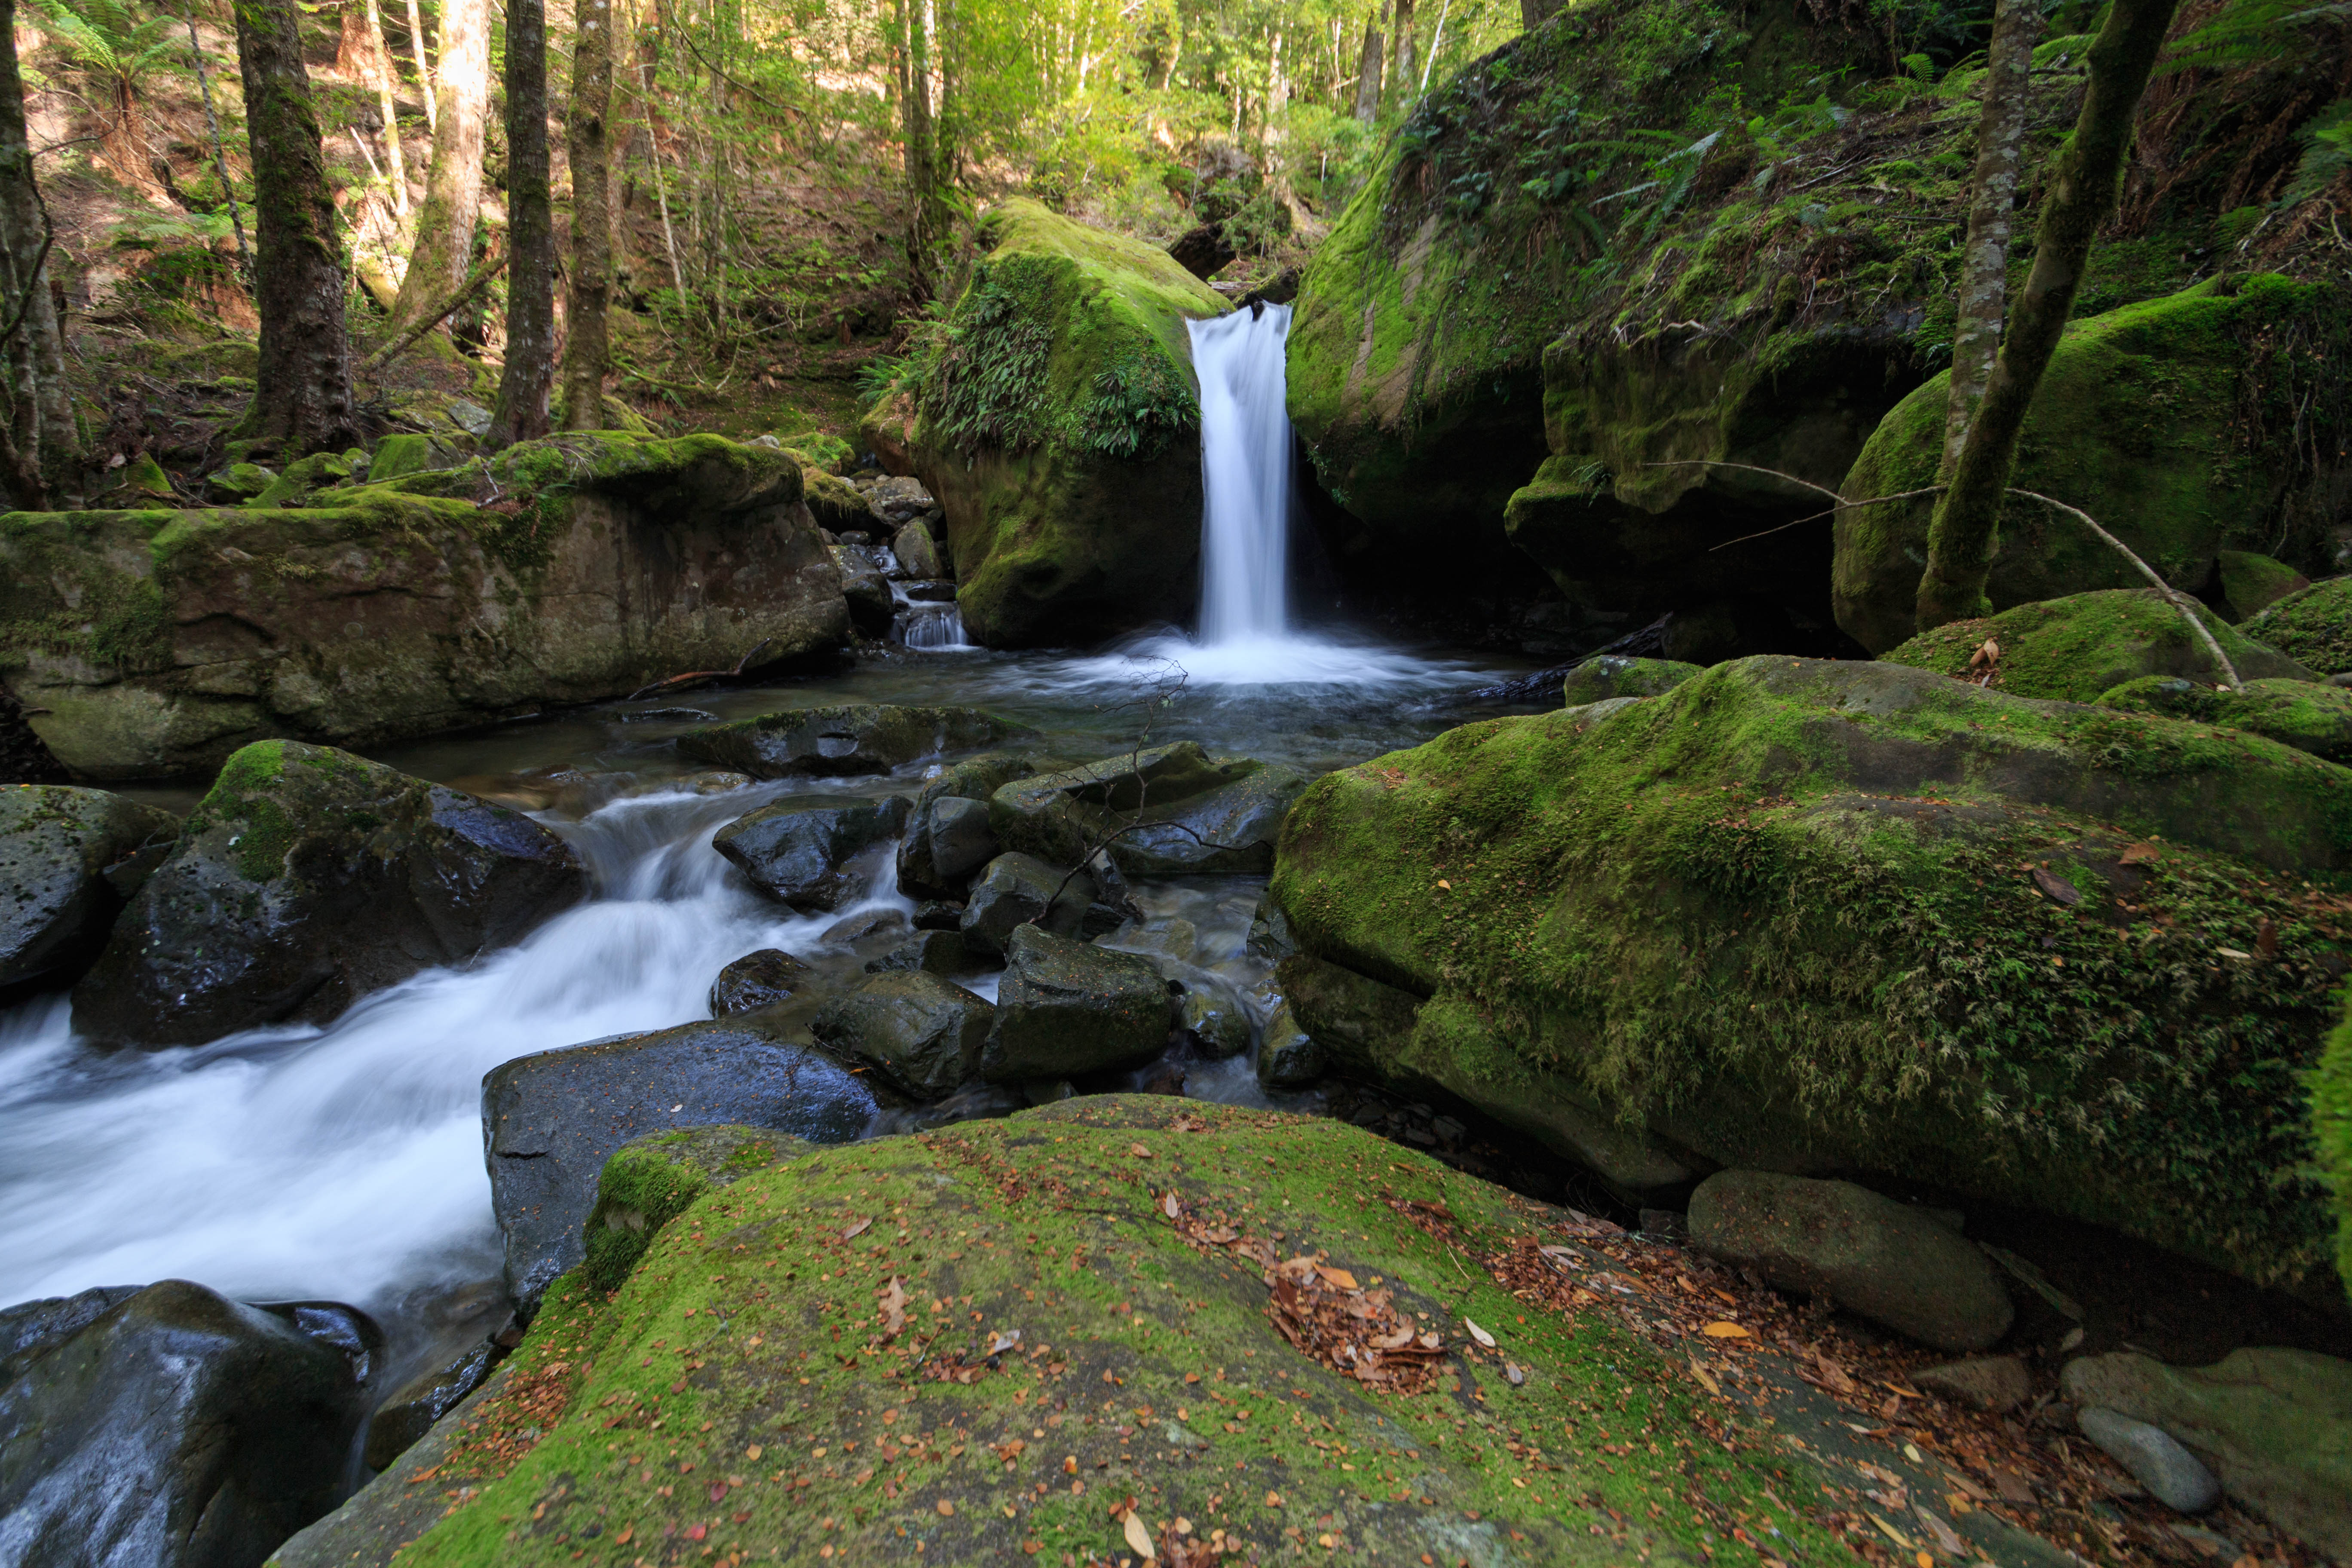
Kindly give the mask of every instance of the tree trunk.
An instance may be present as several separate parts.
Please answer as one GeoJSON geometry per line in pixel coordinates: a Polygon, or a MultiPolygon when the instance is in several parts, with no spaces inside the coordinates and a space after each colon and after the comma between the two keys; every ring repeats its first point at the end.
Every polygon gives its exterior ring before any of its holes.
{"type": "Polygon", "coordinates": [[[16,507],[31,510],[79,505],[81,455],[64,376],[61,332],[46,267],[52,237],[35,180],[14,31],[15,0],[0,0],[0,374],[5,374],[5,424],[0,426],[0,477],[16,507]]]}
{"type": "Polygon", "coordinates": [[[562,370],[565,429],[604,428],[602,402],[609,353],[606,314],[612,291],[613,255],[608,135],[613,81],[612,0],[578,0],[572,94],[567,115],[567,148],[573,194],[572,222],[572,255],[567,290],[567,337],[562,370]]]}
{"type": "Polygon", "coordinates": [[[319,126],[303,63],[296,0],[237,0],[234,6],[256,195],[257,258],[257,302],[261,319],[257,396],[240,433],[278,441],[283,457],[357,442],[343,307],[344,282],[319,126]]]}
{"type": "Polygon", "coordinates": [[[1390,80],[1399,108],[1410,109],[1414,90],[1413,68],[1414,60],[1413,16],[1415,0],[1395,0],[1392,37],[1390,51],[1390,80]]]}
{"type": "Polygon", "coordinates": [[[404,218],[410,206],[404,152],[396,108],[395,74],[390,51],[385,43],[377,0],[365,0],[364,26],[370,47],[367,63],[378,93],[380,109],[383,122],[389,181],[392,186],[395,211],[404,218]]]}
{"type": "Polygon", "coordinates": [[[549,428],[549,393],[553,373],[553,275],[555,267],[547,119],[544,0],[507,0],[506,69],[509,267],[504,363],[488,443],[493,449],[546,435],[549,428]]]}
{"type": "Polygon", "coordinates": [[[1556,13],[1562,0],[1520,0],[1523,31],[1533,31],[1556,13]]]}
{"type": "Polygon", "coordinates": [[[1382,85],[1382,59],[1381,15],[1376,7],[1368,14],[1360,54],[1354,104],[1355,118],[1362,124],[1371,125],[1377,118],[1382,85]]]}
{"type": "Polygon", "coordinates": [[[908,219],[906,246],[912,288],[917,296],[928,298],[937,284],[933,252],[938,237],[932,231],[936,178],[931,98],[931,53],[920,0],[899,0],[894,22],[901,36],[901,123],[908,219]]]}
{"type": "Polygon", "coordinates": [[[445,0],[442,9],[437,82],[438,111],[425,197],[417,220],[416,236],[393,321],[395,329],[411,323],[416,313],[446,297],[464,280],[470,262],[481,188],[484,126],[488,97],[489,13],[488,0],[445,0]]]}
{"type": "Polygon", "coordinates": [[[2004,312],[2008,253],[2013,231],[2015,195],[2020,179],[2030,90],[2031,53],[2043,27],[2038,0],[1999,0],[1989,53],[1963,272],[1958,303],[1945,444],[1938,479],[1948,479],[1990,375],[2000,342],[2004,312]]]}
{"type": "Polygon", "coordinates": [[[419,86],[425,108],[429,131],[437,131],[438,119],[435,80],[428,65],[419,0],[405,0],[412,46],[416,66],[419,86]]]}
{"type": "Polygon", "coordinates": [[[2000,512],[2028,406],[2064,329],[2095,232],[2115,211],[2139,101],[2179,0],[2113,0],[2105,23],[2087,53],[2088,86],[2071,140],[2059,158],[2039,215],[2033,266],[1930,527],[1928,562],[1918,590],[1915,618],[1920,631],[1989,612],[1984,591],[2000,512]]]}

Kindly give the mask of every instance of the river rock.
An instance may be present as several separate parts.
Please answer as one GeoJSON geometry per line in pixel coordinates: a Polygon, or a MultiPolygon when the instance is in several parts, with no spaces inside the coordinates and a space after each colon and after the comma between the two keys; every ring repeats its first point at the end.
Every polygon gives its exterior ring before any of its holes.
{"type": "Polygon", "coordinates": [[[370,1417],[362,1454],[363,1463],[372,1470],[385,1470],[487,1379],[505,1351],[493,1338],[487,1337],[446,1363],[420,1372],[387,1394],[370,1417]]]}
{"type": "Polygon", "coordinates": [[[937,581],[950,576],[945,562],[926,524],[918,520],[908,521],[898,531],[892,542],[893,552],[908,574],[916,580],[937,581]]]}
{"type": "Polygon", "coordinates": [[[1704,667],[1656,658],[1603,655],[1582,661],[1569,671],[1563,682],[1563,701],[1570,707],[1618,698],[1657,696],[1702,672],[1704,667]]]}
{"type": "Polygon", "coordinates": [[[753,1172],[815,1152],[820,1145],[800,1137],[762,1127],[717,1123],[645,1134],[624,1142],[605,1161],[595,1180],[594,1203],[583,1227],[584,1258],[581,1273],[590,1289],[616,1290],[662,1227],[706,1193],[723,1187],[753,1172]]]}
{"type": "Polygon", "coordinates": [[[1181,990],[1176,999],[1174,1027],[1189,1037],[1199,1053],[1213,1059],[1244,1055],[1252,1045],[1253,1030],[1249,1012],[1232,985],[1219,977],[1189,965],[1175,965],[1171,983],[1181,990]]]}
{"type": "Polygon", "coordinates": [[[10,895],[0,905],[0,989],[43,979],[54,984],[74,979],[101,948],[120,910],[167,853],[179,827],[172,815],[106,792],[58,785],[21,784],[0,789],[0,880],[10,895]]]}
{"type": "Polygon", "coordinates": [[[1725,1171],[1707,1177],[1692,1194],[1688,1215],[1692,1239],[1700,1248],[1733,1267],[1753,1268],[1778,1288],[1823,1297],[1932,1347],[1947,1350],[1982,1350],[2006,1334],[2015,1311],[1994,1267],[1979,1249],[1934,1217],[1850,1183],[1780,1175],[1759,1171],[1725,1171]]]}
{"type": "Polygon", "coordinates": [[[951,976],[978,968],[957,929],[926,930],[919,928],[917,935],[865,965],[867,972],[919,971],[940,976],[951,976]]]}
{"type": "Polygon", "coordinates": [[[869,637],[887,637],[896,614],[896,603],[883,568],[875,559],[876,552],[870,547],[845,542],[829,547],[841,575],[844,593],[854,626],[869,637]]]}
{"type": "MultiPolygon", "coordinates": [[[[2224,675],[2179,610],[2148,589],[2114,589],[2016,605],[1995,616],[1954,622],[1906,641],[1883,656],[1886,662],[1923,668],[1975,683],[1984,672],[1969,663],[1989,638],[2002,649],[1992,684],[2011,695],[2091,703],[2117,687],[2154,675],[2211,684],[2224,675]]],[[[2318,676],[2284,654],[2264,647],[2199,605],[2196,611],[2244,681],[2310,683],[2318,676]]]]}
{"type": "MultiPolygon", "coordinates": [[[[983,805],[996,788],[1013,779],[1030,777],[1040,770],[1034,758],[1001,752],[968,759],[948,766],[920,787],[898,852],[898,869],[900,889],[918,895],[960,895],[973,868],[964,866],[952,878],[939,871],[932,859],[931,824],[933,814],[947,801],[959,800],[983,805]]],[[[955,842],[967,845],[969,837],[959,834],[955,842]]]]}
{"type": "Polygon", "coordinates": [[[1082,931],[1096,899],[1095,881],[1083,871],[1072,877],[1031,856],[1013,851],[992,859],[970,889],[960,931],[969,951],[992,959],[1004,955],[1015,929],[1036,920],[1063,935],[1074,935],[1082,931]]]}
{"type": "Polygon", "coordinates": [[[974,709],[843,704],[785,710],[688,731],[677,742],[682,756],[764,779],[806,776],[843,776],[883,773],[932,755],[986,747],[1032,733],[1024,727],[974,709]]]}
{"type": "Polygon", "coordinates": [[[990,825],[989,806],[982,802],[949,796],[933,802],[929,825],[929,847],[933,870],[941,880],[953,886],[961,883],[1003,851],[990,825]]]}
{"type": "Polygon", "coordinates": [[[1929,1367],[1911,1374],[1912,1383],[1976,1407],[1996,1412],[2011,1410],[2032,1397],[2032,1379],[2024,1361],[2016,1355],[1975,1357],[1929,1367]]]}
{"type": "Polygon", "coordinates": [[[865,910],[835,922],[822,932],[819,941],[830,945],[848,948],[868,955],[887,942],[896,943],[912,930],[910,916],[902,910],[892,908],[865,910]]]}
{"type": "Polygon", "coordinates": [[[1245,759],[1212,759],[1196,742],[1180,742],[1003,785],[989,799],[990,820],[1005,847],[1062,864],[1076,863],[1100,848],[1130,877],[1267,871],[1284,815],[1309,780],[1299,769],[1245,759]]]}
{"type": "Polygon", "coordinates": [[[593,1205],[598,1173],[614,1151],[635,1137],[703,1125],[741,1124],[830,1143],[861,1135],[877,1108],[871,1089],[847,1070],[751,1014],[529,1055],[505,1063],[484,1076],[482,1095],[485,1144],[495,1215],[506,1238],[505,1279],[519,1304],[532,1310],[550,1279],[583,1260],[582,1227],[593,1205]]]}
{"type": "Polygon", "coordinates": [[[142,1568],[254,1568],[286,1537],[335,1508],[349,1484],[352,1448],[366,1409],[369,1363],[382,1339],[363,1314],[329,1302],[265,1308],[234,1302],[189,1281],[168,1280],[143,1289],[27,1357],[0,1390],[0,1559],[27,1564],[139,1564],[142,1568]]]}
{"type": "Polygon", "coordinates": [[[2099,706],[2157,713],[2201,724],[2224,726],[2262,736],[2339,763],[2352,763],[2352,689],[2300,679],[2250,679],[2234,689],[2222,689],[2176,677],[2147,676],[2109,689],[2098,699],[2099,706]]]}
{"type": "Polygon", "coordinates": [[[2161,1428],[2100,1406],[2083,1406],[2076,1415],[2081,1432],[2135,1478],[2156,1500],[2180,1513],[2201,1513],[2215,1505],[2221,1497],[2221,1485],[2198,1458],[2161,1428]]]}
{"type": "Polygon", "coordinates": [[[2062,1372],[2062,1387],[2067,1399],[2157,1426],[2210,1467],[2230,1497],[2340,1561],[2352,1561],[2352,1517],[2343,1504],[2352,1494],[2352,1361],[2303,1350],[2253,1346],[2234,1351],[2216,1364],[2202,1368],[2171,1368],[2143,1353],[2119,1352],[2072,1360],[2062,1372]]]}
{"type": "Polygon", "coordinates": [[[874,845],[897,838],[906,824],[911,804],[901,795],[875,800],[818,795],[790,797],[746,815],[717,831],[712,847],[764,892],[803,913],[834,910],[863,894],[866,881],[847,865],[854,856],[874,845]]]}
{"type": "Polygon", "coordinates": [[[992,1082],[1005,1083],[1042,1078],[1073,1078],[1094,1072],[1136,1067],[1159,1056],[1168,1044],[1171,1018],[1168,989],[1153,964],[1140,955],[1112,951],[1056,936],[1034,925],[1023,925],[1012,931],[993,1026],[982,1056],[981,1071],[992,1082]]]}
{"type": "Polygon", "coordinates": [[[789,1000],[814,979],[815,972],[801,960],[780,949],[758,950],[729,963],[715,980],[709,994],[709,1006],[715,1019],[759,1010],[789,1000]]]}
{"type": "Polygon", "coordinates": [[[74,1027],[99,1043],[153,1047],[202,1043],[238,1030],[293,1020],[325,1023],[367,994],[434,966],[464,963],[519,939],[546,916],[586,897],[590,880],[579,858],[561,838],[521,814],[338,751],[290,742],[264,742],[237,752],[189,817],[171,854],[128,903],[105,950],[74,991],[74,1027]]]}
{"type": "Polygon", "coordinates": [[[951,1092],[974,1074],[996,1010],[986,1000],[923,969],[907,969],[876,973],[849,992],[827,1002],[812,1021],[811,1032],[821,1044],[867,1063],[896,1087],[919,1100],[936,1100],[951,1092]]]}
{"type": "Polygon", "coordinates": [[[1266,1021],[1260,1042],[1255,1073],[1262,1088],[1269,1091],[1291,1090],[1307,1087],[1325,1075],[1324,1053],[1314,1038],[1297,1024],[1287,1000],[1279,1005],[1266,1021]]]}
{"type": "Polygon", "coordinates": [[[36,1300],[0,1309],[0,1387],[12,1383],[30,1363],[146,1288],[137,1286],[96,1287],[68,1297],[36,1300]]]}

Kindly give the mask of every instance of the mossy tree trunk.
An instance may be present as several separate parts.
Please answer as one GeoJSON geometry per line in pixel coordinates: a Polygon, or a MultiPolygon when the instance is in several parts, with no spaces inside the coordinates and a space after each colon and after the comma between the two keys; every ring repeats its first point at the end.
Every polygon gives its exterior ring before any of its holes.
{"type": "Polygon", "coordinates": [[[425,199],[419,212],[415,238],[392,321],[395,330],[411,324],[417,314],[447,299],[465,280],[471,258],[481,187],[484,129],[488,100],[489,13],[488,0],[445,0],[441,11],[436,90],[438,105],[425,199]]]}
{"type": "Polygon", "coordinates": [[[5,423],[0,423],[0,478],[16,506],[29,510],[79,504],[80,445],[65,382],[60,326],[49,286],[47,263],[52,235],[35,180],[14,31],[15,0],[0,0],[0,374],[5,374],[5,423]]]}
{"type": "Polygon", "coordinates": [[[1410,109],[1413,95],[1414,37],[1413,33],[1414,0],[1394,0],[1392,44],[1390,49],[1390,79],[1396,105],[1401,110],[1410,109]]]}
{"type": "Polygon", "coordinates": [[[1972,197],[1952,351],[1953,358],[1941,478],[1948,479],[1990,378],[2000,342],[2005,306],[2007,260],[2014,223],[2014,198],[2021,171],[2032,50],[2043,26],[2037,0],[1999,0],[1985,74],[1972,197]]]}
{"type": "Polygon", "coordinates": [[[1382,87],[1382,15],[1381,7],[1373,7],[1368,14],[1360,53],[1354,100],[1354,117],[1362,124],[1370,125],[1377,118],[1382,87]]]}
{"type": "Polygon", "coordinates": [[[301,51],[299,13],[293,0],[237,0],[234,7],[254,179],[257,247],[256,300],[260,317],[257,381],[254,406],[240,428],[242,435],[277,440],[284,456],[352,445],[358,440],[343,305],[344,280],[319,127],[301,51]]]}
{"type": "Polygon", "coordinates": [[[553,374],[553,274],[555,269],[546,100],[544,0],[507,0],[505,69],[509,265],[504,363],[488,443],[494,448],[544,436],[549,428],[549,394],[553,374]]]}
{"type": "Polygon", "coordinates": [[[908,253],[911,282],[918,295],[929,296],[939,285],[939,252],[947,238],[947,209],[932,104],[934,74],[932,43],[924,0],[898,0],[894,24],[900,53],[901,124],[908,209],[908,253]]]}
{"type": "Polygon", "coordinates": [[[568,158],[572,184],[572,265],[567,283],[567,337],[562,367],[564,428],[593,429],[604,426],[602,401],[609,355],[606,315],[612,289],[613,255],[608,129],[613,98],[612,0],[578,0],[571,100],[566,119],[568,158]]]}
{"type": "Polygon", "coordinates": [[[2038,216],[2033,265],[1930,525],[1928,559],[1916,598],[1916,625],[1921,630],[1988,613],[1985,588],[2000,513],[2027,410],[2065,327],[2095,233],[2115,210],[2140,99],[2179,0],[2113,0],[2104,26],[2088,51],[2088,86],[2072,136],[2058,160],[2038,216]]]}

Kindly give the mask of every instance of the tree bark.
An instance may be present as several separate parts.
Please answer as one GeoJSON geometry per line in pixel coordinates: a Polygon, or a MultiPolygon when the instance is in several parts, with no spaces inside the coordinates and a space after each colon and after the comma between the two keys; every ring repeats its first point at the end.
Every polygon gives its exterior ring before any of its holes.
{"type": "Polygon", "coordinates": [[[2114,0],[2105,24],[2088,52],[2089,82],[2071,140],[2060,156],[2039,216],[2033,265],[1931,525],[1927,564],[1919,587],[1915,614],[1919,631],[1988,613],[1985,588],[2001,508],[2028,407],[2064,329],[2095,232],[2115,211],[2138,103],[2179,0],[2114,0]]]}
{"type": "Polygon", "coordinates": [[[509,268],[504,363],[488,443],[493,449],[546,435],[549,428],[549,393],[553,375],[553,275],[555,267],[547,118],[544,0],[507,0],[506,70],[509,268]]]}
{"type": "Polygon", "coordinates": [[[438,110],[425,198],[417,219],[416,237],[392,323],[396,329],[410,324],[417,313],[446,296],[464,280],[470,261],[481,189],[484,129],[488,96],[489,13],[488,0],[446,0],[442,9],[437,84],[438,110]]]}
{"type": "Polygon", "coordinates": [[[1999,0],[1990,40],[1955,333],[1944,451],[1938,479],[1948,480],[1992,371],[2003,323],[2008,258],[2030,99],[2032,53],[2043,26],[2038,0],[1999,0]]]}
{"type": "Polygon", "coordinates": [[[358,441],[343,308],[344,284],[320,131],[303,64],[296,0],[236,0],[234,6],[256,194],[257,257],[256,300],[261,317],[257,397],[240,432],[278,441],[284,457],[358,441]]]}
{"type": "Polygon", "coordinates": [[[894,24],[899,35],[901,130],[908,216],[906,247],[914,293],[928,298],[936,286],[934,247],[940,237],[933,232],[937,178],[931,94],[931,53],[920,0],[898,0],[894,24]]]}
{"type": "Polygon", "coordinates": [[[1533,31],[1559,9],[1560,0],[1520,0],[1523,31],[1533,31]]]}
{"type": "Polygon", "coordinates": [[[429,131],[437,131],[437,108],[434,78],[428,65],[419,0],[405,0],[412,47],[417,69],[419,88],[424,100],[429,131]]]}
{"type": "Polygon", "coordinates": [[[1410,108],[1414,89],[1413,69],[1414,57],[1413,20],[1414,0],[1396,0],[1393,13],[1392,39],[1390,50],[1390,81],[1399,108],[1410,108]]]}
{"type": "Polygon", "coordinates": [[[1360,54],[1354,103],[1354,116],[1361,124],[1371,125],[1377,118],[1382,87],[1382,45],[1381,11],[1376,7],[1368,14],[1360,54]]]}
{"type": "Polygon", "coordinates": [[[391,54],[384,39],[377,0],[364,0],[364,24],[368,42],[367,63],[378,93],[387,158],[387,169],[395,211],[404,218],[410,206],[404,151],[396,108],[395,78],[391,54]]]}
{"type": "Polygon", "coordinates": [[[607,315],[612,290],[613,252],[608,135],[613,85],[612,0],[578,0],[572,92],[566,118],[567,151],[572,185],[572,254],[567,289],[567,338],[562,366],[564,429],[593,429],[604,426],[602,403],[609,354],[607,315]]]}
{"type": "Polygon", "coordinates": [[[46,267],[53,236],[37,186],[23,101],[23,87],[14,35],[15,0],[0,0],[0,375],[5,375],[5,423],[0,426],[0,478],[16,506],[27,510],[79,505],[81,452],[64,378],[61,332],[46,267]]]}

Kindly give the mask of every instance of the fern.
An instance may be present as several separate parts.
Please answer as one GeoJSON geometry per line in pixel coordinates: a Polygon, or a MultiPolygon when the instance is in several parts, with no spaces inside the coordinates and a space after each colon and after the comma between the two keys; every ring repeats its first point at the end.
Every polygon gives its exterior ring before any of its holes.
{"type": "Polygon", "coordinates": [[[2282,204],[2289,206],[2317,195],[2352,168],[2352,99],[2338,100],[2316,115],[2301,132],[2306,145],[2294,177],[2283,194],[2282,204]]]}
{"type": "Polygon", "coordinates": [[[2190,68],[2233,69],[2273,63],[2297,47],[2296,29],[2325,25],[2342,26],[2352,21],[2352,0],[2233,0],[2202,26],[2173,42],[2158,69],[2168,73],[2190,68]]]}

